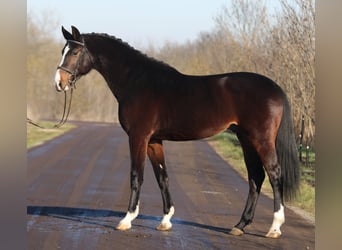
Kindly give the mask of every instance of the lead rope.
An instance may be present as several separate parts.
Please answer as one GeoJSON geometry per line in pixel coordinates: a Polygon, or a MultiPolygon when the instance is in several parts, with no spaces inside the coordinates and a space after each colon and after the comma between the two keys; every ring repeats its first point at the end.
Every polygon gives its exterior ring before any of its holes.
{"type": "Polygon", "coordinates": [[[70,95],[68,109],[66,113],[67,99],[67,94],[65,90],[64,93],[64,103],[63,114],[61,120],[52,127],[50,128],[40,125],[36,122],[27,117],[27,123],[28,123],[42,129],[60,128],[63,124],[64,125],[67,120],[71,109],[72,98],[73,90],[73,86],[70,90],[70,95]]]}

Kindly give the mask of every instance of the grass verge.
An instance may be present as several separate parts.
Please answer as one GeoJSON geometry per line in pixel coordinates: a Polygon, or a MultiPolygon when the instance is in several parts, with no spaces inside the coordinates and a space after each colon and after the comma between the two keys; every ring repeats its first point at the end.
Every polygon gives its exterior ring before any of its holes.
{"type": "MultiPolygon", "coordinates": [[[[62,127],[58,128],[46,129],[42,129],[34,126],[30,124],[27,125],[27,139],[26,141],[27,149],[41,144],[58,136],[63,134],[71,129],[76,127],[76,125],[75,125],[67,123],[62,126],[62,127]]],[[[50,122],[41,122],[40,125],[41,125],[48,128],[53,127],[54,123],[50,122]]]]}
{"type": "MultiPolygon", "coordinates": [[[[231,133],[222,133],[208,139],[208,142],[222,158],[228,162],[247,182],[247,170],[244,163],[242,150],[238,140],[235,134],[231,133]]],[[[305,180],[301,180],[300,189],[298,194],[295,200],[285,203],[292,207],[299,208],[303,210],[307,213],[307,217],[312,221],[314,221],[315,205],[315,188],[308,184],[305,180]]],[[[268,179],[267,174],[262,187],[262,192],[272,198],[273,198],[273,194],[271,186],[268,179]]]]}

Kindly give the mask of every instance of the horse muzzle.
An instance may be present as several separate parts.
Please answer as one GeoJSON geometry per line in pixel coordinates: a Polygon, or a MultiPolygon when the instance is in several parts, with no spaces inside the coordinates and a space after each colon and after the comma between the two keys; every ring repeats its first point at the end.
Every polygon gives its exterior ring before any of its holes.
{"type": "Polygon", "coordinates": [[[71,79],[69,78],[74,78],[73,76],[69,76],[69,74],[64,72],[62,73],[60,69],[57,69],[57,71],[55,77],[55,87],[58,92],[66,91],[70,89],[70,85],[71,79]]]}

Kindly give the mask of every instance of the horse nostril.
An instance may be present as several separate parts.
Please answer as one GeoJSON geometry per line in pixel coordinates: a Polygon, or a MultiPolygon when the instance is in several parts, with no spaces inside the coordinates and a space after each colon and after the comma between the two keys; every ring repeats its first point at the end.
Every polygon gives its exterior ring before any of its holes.
{"type": "Polygon", "coordinates": [[[63,83],[62,82],[58,82],[60,83],[56,84],[56,88],[58,92],[65,91],[69,90],[69,86],[67,85],[63,86],[63,83]]]}
{"type": "Polygon", "coordinates": [[[62,91],[62,83],[60,82],[56,82],[55,85],[55,87],[58,92],[62,91]]]}

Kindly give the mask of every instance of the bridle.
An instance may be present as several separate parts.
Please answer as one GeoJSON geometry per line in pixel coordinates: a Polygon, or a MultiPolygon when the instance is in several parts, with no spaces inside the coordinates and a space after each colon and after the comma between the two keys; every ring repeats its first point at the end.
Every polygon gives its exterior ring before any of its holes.
{"type": "Polygon", "coordinates": [[[79,69],[80,64],[86,52],[91,61],[92,60],[86,47],[84,43],[74,40],[67,40],[67,43],[73,43],[82,46],[82,51],[78,59],[77,60],[75,67],[73,71],[67,68],[62,66],[59,66],[56,68],[64,71],[70,74],[70,76],[68,80],[69,86],[70,84],[71,89],[76,88],[76,82],[80,77],[79,75],[77,78],[77,76],[79,69]]]}
{"type": "MultiPolygon", "coordinates": [[[[64,71],[70,74],[68,81],[69,84],[71,89],[70,90],[70,95],[68,108],[66,113],[67,99],[67,95],[65,90],[64,93],[64,105],[63,114],[61,119],[60,122],[54,125],[53,128],[58,128],[62,126],[67,121],[71,108],[72,96],[74,87],[76,90],[76,81],[81,77],[77,75],[79,71],[80,64],[85,54],[87,54],[92,63],[92,57],[90,56],[88,51],[84,43],[74,40],[67,40],[67,43],[73,43],[82,46],[82,51],[78,59],[77,60],[74,70],[71,70],[67,68],[62,66],[59,66],[56,68],[64,71]]],[[[48,128],[41,125],[40,125],[36,122],[32,121],[31,119],[27,117],[27,123],[31,124],[35,126],[43,129],[47,129],[48,128]]]]}

